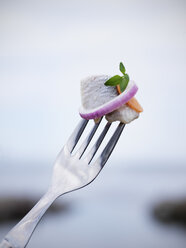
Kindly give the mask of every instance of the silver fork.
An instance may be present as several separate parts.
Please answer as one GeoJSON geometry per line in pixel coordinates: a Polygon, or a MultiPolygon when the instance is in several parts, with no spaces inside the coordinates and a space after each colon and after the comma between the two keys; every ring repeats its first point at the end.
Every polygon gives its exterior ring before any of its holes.
{"type": "Polygon", "coordinates": [[[52,180],[48,190],[46,193],[39,201],[18,224],[8,233],[0,244],[0,248],[22,248],[26,246],[32,234],[40,220],[46,211],[54,201],[55,199],[64,194],[81,188],[91,183],[97,176],[100,172],[107,161],[115,146],[122,132],[125,125],[121,122],[118,126],[102,152],[96,160],[95,162],[91,162],[94,156],[101,144],[112,123],[107,123],[93,146],[85,157],[86,158],[81,158],[87,148],[95,133],[101,121],[101,120],[97,123],[95,123],[92,129],[80,147],[73,156],[72,153],[78,142],[88,122],[87,120],[81,120],[78,125],[57,157],[54,167],[53,172],[52,180]]]}

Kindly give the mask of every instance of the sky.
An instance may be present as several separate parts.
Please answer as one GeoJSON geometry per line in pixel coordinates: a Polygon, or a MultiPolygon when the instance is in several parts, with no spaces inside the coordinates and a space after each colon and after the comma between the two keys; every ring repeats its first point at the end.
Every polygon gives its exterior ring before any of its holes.
{"type": "Polygon", "coordinates": [[[116,150],[113,155],[113,159],[123,160],[150,161],[174,161],[174,164],[186,162],[185,144],[186,138],[186,116],[185,112],[186,100],[185,96],[186,88],[185,84],[186,46],[186,4],[184,0],[139,1],[135,0],[127,1],[113,0],[101,1],[67,0],[11,1],[0,0],[0,113],[1,117],[0,126],[0,162],[7,160],[54,160],[57,154],[80,119],[78,109],[81,104],[80,93],[80,80],[88,75],[106,74],[113,75],[118,74],[119,61],[123,62],[130,77],[137,83],[139,90],[136,96],[144,109],[138,120],[126,126],[116,150]]]}

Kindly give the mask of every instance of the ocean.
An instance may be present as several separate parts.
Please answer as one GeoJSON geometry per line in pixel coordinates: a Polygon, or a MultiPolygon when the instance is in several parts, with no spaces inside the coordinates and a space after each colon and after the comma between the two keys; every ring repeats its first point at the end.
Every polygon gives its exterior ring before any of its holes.
{"type": "MultiPolygon", "coordinates": [[[[63,247],[67,248],[80,247],[86,247],[93,248],[97,247],[137,248],[141,247],[146,248],[162,248],[166,247],[173,248],[186,248],[186,228],[178,224],[164,224],[155,219],[152,213],[155,206],[160,203],[169,200],[174,201],[181,200],[186,198],[186,171],[185,166],[180,165],[176,166],[171,163],[160,163],[149,166],[147,162],[142,163],[128,162],[127,164],[111,160],[105,167],[95,181],[88,186],[80,190],[65,195],[56,200],[58,204],[66,204],[68,211],[55,212],[46,214],[36,229],[27,247],[30,248],[36,248],[63,247]]],[[[48,162],[42,162],[38,162],[1,163],[0,190],[0,196],[5,196],[41,197],[44,193],[50,180],[52,169],[48,162]]],[[[17,222],[11,221],[0,223],[0,240],[17,222]]]]}

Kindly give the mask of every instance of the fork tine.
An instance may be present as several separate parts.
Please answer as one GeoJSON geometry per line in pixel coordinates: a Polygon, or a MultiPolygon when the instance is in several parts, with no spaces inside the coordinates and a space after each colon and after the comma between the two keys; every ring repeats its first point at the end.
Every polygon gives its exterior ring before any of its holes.
{"type": "Polygon", "coordinates": [[[85,151],[92,139],[95,133],[101,122],[103,118],[102,116],[99,121],[96,123],[94,125],[90,133],[84,141],[81,146],[78,150],[77,152],[79,155],[79,159],[82,157],[85,151]]]}
{"type": "Polygon", "coordinates": [[[111,123],[107,122],[107,123],[104,128],[98,139],[94,145],[91,149],[87,156],[86,155],[86,159],[88,162],[89,165],[92,160],[94,156],[101,144],[103,140],[111,125],[111,123]]]}
{"type": "Polygon", "coordinates": [[[82,134],[88,122],[88,120],[82,119],[78,124],[77,126],[71,135],[67,142],[67,144],[66,144],[70,152],[71,153],[74,149],[82,134]]]}
{"type": "Polygon", "coordinates": [[[97,165],[101,167],[102,168],[105,164],[110,156],[114,148],[117,143],[122,132],[125,126],[125,124],[120,122],[120,123],[116,129],[114,133],[107,144],[103,151],[93,166],[97,165]]]}

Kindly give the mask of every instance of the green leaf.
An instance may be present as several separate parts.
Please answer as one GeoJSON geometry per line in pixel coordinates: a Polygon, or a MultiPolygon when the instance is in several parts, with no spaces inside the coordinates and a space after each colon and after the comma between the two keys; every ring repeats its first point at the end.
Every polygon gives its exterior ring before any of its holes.
{"type": "Polygon", "coordinates": [[[128,81],[129,83],[129,76],[130,75],[126,74],[124,76],[128,81]]]}
{"type": "Polygon", "coordinates": [[[115,86],[120,85],[121,92],[123,92],[126,88],[128,84],[129,80],[129,78],[128,74],[124,73],[126,72],[126,70],[122,62],[120,62],[119,67],[120,71],[122,72],[123,76],[116,75],[111,78],[105,82],[105,85],[108,86],[115,86]]]}
{"type": "Polygon", "coordinates": [[[120,71],[124,74],[125,74],[125,70],[126,71],[124,66],[122,62],[120,62],[120,71]]]}
{"type": "Polygon", "coordinates": [[[129,78],[123,77],[120,83],[120,89],[122,93],[126,88],[128,84],[129,80],[127,79],[129,78]]]}
{"type": "Polygon", "coordinates": [[[116,75],[107,80],[104,84],[107,86],[115,86],[119,84],[120,84],[120,83],[122,79],[122,77],[118,75],[116,75]]]}

